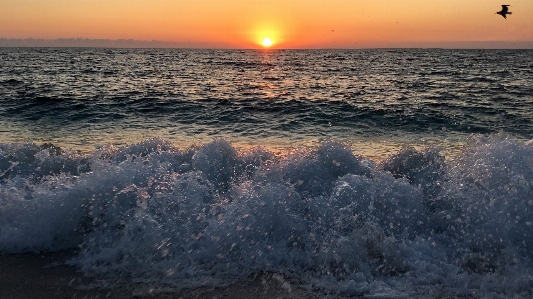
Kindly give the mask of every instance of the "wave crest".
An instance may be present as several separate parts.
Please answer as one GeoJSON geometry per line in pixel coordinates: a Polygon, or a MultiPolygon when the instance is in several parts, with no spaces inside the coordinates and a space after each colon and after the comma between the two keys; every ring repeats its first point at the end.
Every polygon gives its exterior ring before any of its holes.
{"type": "Polygon", "coordinates": [[[103,147],[87,157],[55,146],[28,144],[0,144],[0,252],[52,251],[80,247],[79,255],[70,262],[88,275],[96,275],[107,281],[124,280],[174,288],[223,285],[262,272],[276,272],[311,287],[355,295],[423,296],[460,296],[477,294],[496,297],[530,297],[532,288],[533,216],[533,150],[529,144],[498,136],[476,136],[456,159],[446,161],[437,148],[420,149],[406,148],[379,163],[354,154],[347,146],[331,141],[322,143],[316,150],[299,150],[280,156],[261,148],[241,152],[221,138],[203,145],[182,150],[161,139],[151,139],[121,148],[103,147]]]}

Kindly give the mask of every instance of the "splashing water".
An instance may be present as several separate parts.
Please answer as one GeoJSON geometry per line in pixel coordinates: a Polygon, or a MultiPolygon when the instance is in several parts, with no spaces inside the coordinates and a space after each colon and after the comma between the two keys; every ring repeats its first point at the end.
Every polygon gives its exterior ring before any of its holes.
{"type": "Polygon", "coordinates": [[[406,148],[378,163],[364,157],[353,155],[351,148],[333,141],[323,142],[316,150],[300,149],[280,156],[262,148],[239,151],[226,141],[220,139],[181,151],[162,139],[153,139],[123,147],[104,147],[86,156],[48,144],[38,145],[32,143],[0,145],[0,251],[6,253],[59,250],[80,247],[78,255],[69,262],[87,275],[99,277],[102,281],[139,283],[167,289],[225,285],[264,272],[278,273],[293,282],[315,289],[354,295],[394,297],[478,296],[485,297],[528,297],[532,295],[533,210],[533,150],[529,144],[500,136],[473,136],[466,148],[454,159],[447,161],[435,147],[422,150],[406,148]]]}

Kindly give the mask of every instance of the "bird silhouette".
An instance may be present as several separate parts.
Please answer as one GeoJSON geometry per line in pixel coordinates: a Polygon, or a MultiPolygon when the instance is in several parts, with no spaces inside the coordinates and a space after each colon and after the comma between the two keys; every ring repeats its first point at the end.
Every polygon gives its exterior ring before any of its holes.
{"type": "Polygon", "coordinates": [[[498,12],[495,13],[498,14],[502,16],[506,19],[508,17],[505,15],[509,14],[512,14],[512,12],[510,12],[509,13],[508,8],[510,5],[502,5],[502,10],[498,12]]]}

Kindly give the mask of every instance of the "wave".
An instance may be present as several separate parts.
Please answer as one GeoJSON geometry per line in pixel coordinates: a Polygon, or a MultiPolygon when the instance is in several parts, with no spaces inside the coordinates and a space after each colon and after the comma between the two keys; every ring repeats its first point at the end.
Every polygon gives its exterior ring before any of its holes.
{"type": "Polygon", "coordinates": [[[430,129],[440,129],[445,126],[447,130],[465,134],[471,133],[486,134],[501,130],[523,136],[529,136],[533,130],[532,125],[526,114],[518,110],[512,115],[491,107],[476,106],[467,108],[444,102],[439,97],[416,108],[407,105],[391,106],[369,106],[363,102],[310,100],[255,99],[227,100],[214,99],[198,100],[167,100],[159,98],[135,99],[127,98],[115,98],[109,101],[81,101],[58,97],[40,97],[27,101],[5,101],[4,108],[0,110],[0,115],[11,121],[36,128],[45,127],[60,127],[64,130],[70,130],[65,124],[70,124],[73,131],[89,123],[104,122],[110,127],[129,126],[133,122],[137,128],[149,124],[164,127],[171,127],[177,123],[185,125],[193,124],[199,126],[216,124],[214,131],[222,131],[228,134],[234,133],[235,123],[240,128],[252,131],[257,130],[258,122],[275,136],[280,131],[322,130],[324,134],[335,129],[352,129],[358,132],[375,135],[376,131],[389,132],[391,128],[408,132],[424,132],[430,129]],[[294,124],[287,127],[286,123],[294,124]]]}
{"type": "Polygon", "coordinates": [[[263,148],[239,151],[223,139],[182,150],[162,139],[153,139],[119,148],[108,145],[86,156],[51,144],[0,144],[0,253],[53,251],[79,247],[78,255],[69,262],[88,275],[97,277],[105,285],[114,282],[138,283],[162,290],[224,285],[265,272],[277,273],[289,281],[314,289],[353,295],[392,297],[426,297],[466,296],[527,298],[533,295],[533,149],[530,144],[497,135],[488,136],[476,135],[456,158],[446,160],[437,148],[405,148],[379,163],[352,153],[352,149],[334,141],[324,142],[314,150],[300,149],[279,156],[263,148]]]}

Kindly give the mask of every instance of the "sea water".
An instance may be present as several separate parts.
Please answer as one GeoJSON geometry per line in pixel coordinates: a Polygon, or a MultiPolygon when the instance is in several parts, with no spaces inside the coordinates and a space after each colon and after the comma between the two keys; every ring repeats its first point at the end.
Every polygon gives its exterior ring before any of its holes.
{"type": "Polygon", "coordinates": [[[267,272],[283,276],[288,282],[319,291],[384,298],[463,296],[490,298],[531,297],[533,284],[533,146],[530,141],[533,133],[533,52],[525,50],[376,49],[372,50],[290,50],[62,49],[0,49],[0,253],[41,252],[78,248],[78,255],[68,262],[106,285],[119,282],[163,290],[225,285],[267,272]]]}

